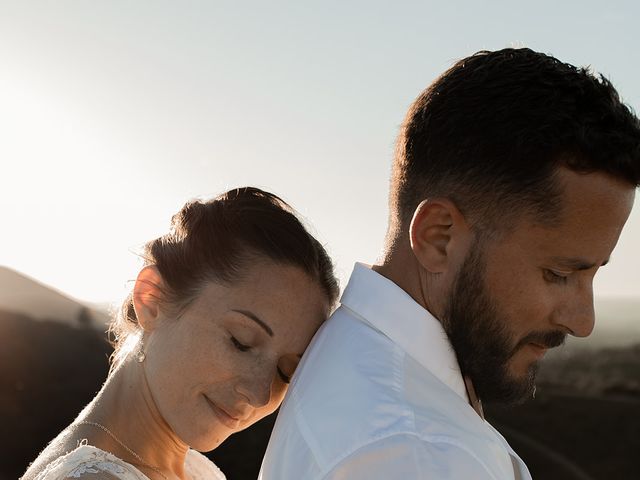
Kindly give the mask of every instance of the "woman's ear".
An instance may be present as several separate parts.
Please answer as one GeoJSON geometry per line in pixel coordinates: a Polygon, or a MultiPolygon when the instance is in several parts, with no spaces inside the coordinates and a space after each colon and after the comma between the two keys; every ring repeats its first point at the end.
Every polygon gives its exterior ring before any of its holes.
{"type": "Polygon", "coordinates": [[[155,328],[160,311],[160,304],[164,287],[163,281],[159,271],[155,265],[150,265],[143,268],[138,275],[133,290],[133,302],[134,308],[138,322],[144,331],[150,331],[155,328]]]}
{"type": "Polygon", "coordinates": [[[463,215],[454,203],[447,199],[437,198],[422,201],[416,209],[410,225],[410,238],[411,248],[418,262],[428,271],[432,273],[443,273],[449,270],[456,269],[458,259],[465,258],[470,238],[470,229],[463,215]]]}

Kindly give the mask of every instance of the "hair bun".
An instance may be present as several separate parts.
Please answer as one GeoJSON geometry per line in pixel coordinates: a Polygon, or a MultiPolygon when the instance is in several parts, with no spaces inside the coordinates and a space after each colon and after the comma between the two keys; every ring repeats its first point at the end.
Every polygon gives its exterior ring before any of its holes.
{"type": "MultiPolygon", "coordinates": [[[[321,244],[307,232],[291,207],[278,196],[254,187],[241,187],[229,191],[210,200],[193,200],[186,203],[171,219],[171,229],[169,233],[147,243],[144,248],[145,263],[155,265],[163,280],[161,299],[165,304],[178,308],[189,302],[208,281],[232,283],[241,277],[243,270],[250,267],[257,256],[282,264],[292,265],[301,269],[317,282],[324,291],[331,305],[336,300],[338,293],[338,284],[333,272],[332,262],[321,244]]],[[[112,328],[117,344],[115,358],[120,358],[120,346],[127,337],[138,330],[130,296],[125,303],[112,328]]]]}

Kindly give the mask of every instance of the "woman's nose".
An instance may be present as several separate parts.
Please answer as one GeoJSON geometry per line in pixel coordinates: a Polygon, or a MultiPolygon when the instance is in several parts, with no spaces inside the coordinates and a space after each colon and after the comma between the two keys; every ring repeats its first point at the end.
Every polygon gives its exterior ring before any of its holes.
{"type": "Polygon", "coordinates": [[[273,375],[270,376],[262,374],[263,375],[253,375],[237,384],[236,389],[237,392],[246,398],[248,403],[255,408],[259,408],[268,404],[271,397],[271,388],[273,381],[273,375]]]}

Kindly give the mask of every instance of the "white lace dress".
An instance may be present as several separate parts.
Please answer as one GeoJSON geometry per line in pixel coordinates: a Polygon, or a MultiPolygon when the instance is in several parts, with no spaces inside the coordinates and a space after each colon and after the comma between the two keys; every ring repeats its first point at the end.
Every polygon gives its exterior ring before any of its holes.
{"type": "MultiPolygon", "coordinates": [[[[35,480],[62,480],[79,478],[83,475],[87,478],[91,478],[91,474],[110,474],[114,479],[123,480],[148,480],[150,479],[134,466],[107,452],[87,444],[83,444],[67,454],[58,458],[52,462],[37,476],[35,480]]],[[[205,456],[194,450],[189,450],[186,455],[185,466],[186,473],[194,480],[225,480],[224,474],[205,456]]]]}

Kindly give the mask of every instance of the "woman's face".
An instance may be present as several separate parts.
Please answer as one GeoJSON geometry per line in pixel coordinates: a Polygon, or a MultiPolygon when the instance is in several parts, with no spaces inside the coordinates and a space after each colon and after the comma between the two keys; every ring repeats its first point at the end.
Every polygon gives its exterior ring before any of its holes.
{"type": "Polygon", "coordinates": [[[146,359],[143,364],[151,393],[162,417],[181,440],[193,448],[203,451],[214,449],[231,434],[245,428],[274,411],[281,403],[292,375],[302,354],[316,331],[328,315],[329,305],[326,296],[318,284],[298,267],[282,265],[262,260],[248,267],[243,278],[229,286],[209,282],[178,317],[160,314],[145,342],[146,359]]]}

